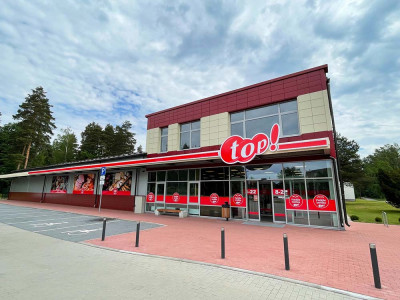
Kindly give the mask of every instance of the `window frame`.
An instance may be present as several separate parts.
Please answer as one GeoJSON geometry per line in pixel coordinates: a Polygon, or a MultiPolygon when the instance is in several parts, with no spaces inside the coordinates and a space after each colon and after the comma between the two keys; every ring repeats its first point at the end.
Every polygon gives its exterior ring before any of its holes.
{"type": "Polygon", "coordinates": [[[194,120],[194,121],[183,123],[180,124],[180,131],[179,136],[180,134],[179,145],[179,149],[182,150],[197,149],[201,147],[200,143],[201,135],[201,131],[200,133],[201,127],[200,129],[201,125],[200,120],[194,120]],[[190,142],[189,148],[184,149],[183,147],[182,149],[182,133],[189,133],[189,144],[190,142]],[[197,147],[192,147],[192,132],[198,132],[199,134],[199,146],[197,147]],[[198,122],[199,122],[199,128],[197,129],[192,129],[192,124],[198,122]],[[182,126],[185,125],[189,125],[189,130],[182,131],[182,126]]]}
{"type": "Polygon", "coordinates": [[[294,99],[287,101],[270,105],[262,106],[248,109],[234,112],[229,114],[231,119],[232,114],[237,113],[244,112],[243,117],[243,119],[238,121],[233,121],[233,123],[230,119],[230,129],[232,129],[232,125],[242,123],[243,136],[241,137],[246,138],[253,138],[251,137],[247,137],[246,132],[246,122],[249,121],[255,120],[268,117],[278,116],[279,124],[279,125],[281,129],[281,133],[280,137],[288,137],[297,136],[301,135],[300,131],[300,127],[298,114],[298,106],[297,99],[294,99]],[[282,117],[283,115],[294,114],[292,113],[297,113],[297,124],[298,134],[284,135],[283,134],[282,117]],[[247,118],[247,113],[248,111],[257,109],[265,107],[271,106],[273,105],[277,105],[278,107],[278,112],[276,113],[261,116],[252,118],[247,118]],[[281,112],[281,107],[280,105],[284,103],[288,103],[289,102],[296,102],[296,105],[297,109],[289,111],[281,112]]]}
{"type": "Polygon", "coordinates": [[[161,130],[160,137],[160,153],[164,153],[168,152],[168,127],[163,127],[159,129],[161,130]],[[165,146],[166,150],[164,151],[163,151],[163,138],[166,138],[166,148],[165,146]],[[165,132],[163,136],[163,130],[166,129],[166,135],[165,132]]]}

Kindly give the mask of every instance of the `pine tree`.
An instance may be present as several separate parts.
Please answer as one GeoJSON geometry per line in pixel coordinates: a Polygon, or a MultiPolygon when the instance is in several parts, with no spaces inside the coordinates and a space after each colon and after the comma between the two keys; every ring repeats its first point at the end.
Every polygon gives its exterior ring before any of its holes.
{"type": "Polygon", "coordinates": [[[98,124],[93,122],[86,126],[84,131],[81,134],[81,142],[79,158],[82,159],[93,158],[102,156],[104,151],[102,141],[103,135],[103,131],[102,127],[98,124]]]}
{"type": "MultiPolygon", "coordinates": [[[[22,132],[21,139],[23,146],[22,154],[25,158],[24,169],[27,167],[32,146],[39,148],[44,145],[49,143],[51,135],[53,134],[52,130],[56,128],[52,114],[51,107],[47,98],[46,93],[41,86],[40,86],[35,89],[26,97],[24,102],[20,105],[16,115],[12,116],[15,120],[19,120],[19,125],[22,132]]],[[[16,168],[19,169],[20,165],[16,168]]]]}

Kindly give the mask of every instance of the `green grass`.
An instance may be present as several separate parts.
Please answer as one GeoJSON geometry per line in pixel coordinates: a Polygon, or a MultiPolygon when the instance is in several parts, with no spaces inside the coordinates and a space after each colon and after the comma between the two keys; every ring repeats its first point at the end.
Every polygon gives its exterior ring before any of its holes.
{"type": "Polygon", "coordinates": [[[382,201],[371,201],[358,199],[354,202],[346,202],[347,213],[349,216],[353,215],[357,215],[359,218],[359,222],[375,223],[375,217],[379,217],[382,218],[382,211],[386,212],[388,218],[389,224],[400,225],[399,219],[400,217],[400,210],[382,201]]]}

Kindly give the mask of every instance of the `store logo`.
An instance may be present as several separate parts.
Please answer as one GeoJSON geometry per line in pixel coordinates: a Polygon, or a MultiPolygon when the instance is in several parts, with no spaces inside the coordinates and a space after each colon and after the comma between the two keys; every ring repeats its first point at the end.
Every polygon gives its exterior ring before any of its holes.
{"type": "Polygon", "coordinates": [[[147,196],[147,202],[154,202],[155,198],[155,197],[154,193],[150,192],[147,196]]]}
{"type": "Polygon", "coordinates": [[[240,193],[236,193],[233,197],[233,203],[236,205],[240,205],[242,204],[244,199],[242,195],[240,193]]]}
{"type": "Polygon", "coordinates": [[[313,202],[316,207],[320,209],[325,209],[329,204],[329,200],[325,195],[319,194],[313,198],[313,202]]]}
{"type": "Polygon", "coordinates": [[[280,129],[278,124],[274,124],[271,129],[270,138],[264,133],[258,133],[251,139],[244,139],[237,135],[232,136],[225,140],[220,149],[219,154],[220,158],[227,164],[233,164],[238,162],[243,163],[249,162],[257,155],[263,154],[268,149],[273,152],[278,150],[277,141],[278,143],[280,129]]]}
{"type": "Polygon", "coordinates": [[[301,196],[297,194],[294,194],[290,196],[289,201],[290,205],[294,208],[297,208],[302,206],[303,202],[303,200],[301,196]]]}
{"type": "Polygon", "coordinates": [[[172,200],[175,202],[179,202],[180,197],[179,193],[175,192],[172,196],[172,200]]]}
{"type": "Polygon", "coordinates": [[[213,192],[210,196],[210,202],[213,204],[217,204],[219,202],[219,198],[218,194],[214,193],[213,192]]]}

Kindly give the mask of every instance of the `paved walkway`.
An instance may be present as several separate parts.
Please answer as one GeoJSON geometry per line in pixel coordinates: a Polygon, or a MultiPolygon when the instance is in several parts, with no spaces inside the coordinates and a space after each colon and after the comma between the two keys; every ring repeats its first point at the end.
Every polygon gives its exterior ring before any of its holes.
{"type": "MultiPolygon", "coordinates": [[[[220,219],[211,219],[190,217],[183,219],[172,216],[155,216],[151,214],[134,214],[130,212],[103,210],[100,215],[115,218],[160,223],[166,226],[141,233],[139,249],[134,247],[135,233],[124,234],[108,237],[103,243],[98,238],[87,243],[113,248],[210,263],[238,268],[285,277],[386,299],[398,299],[400,288],[398,281],[400,277],[400,257],[397,252],[400,247],[400,226],[391,226],[387,228],[382,225],[357,223],[351,223],[352,227],[344,231],[304,228],[289,226],[282,228],[246,225],[236,221],[227,222],[220,219]],[[368,243],[376,243],[382,284],[382,290],[374,289],[368,243]],[[291,271],[284,270],[282,234],[287,232],[289,240],[291,271]],[[220,227],[226,227],[226,259],[220,259],[220,227]]],[[[49,208],[59,210],[86,214],[99,215],[97,210],[90,208],[69,207],[60,205],[7,201],[15,205],[49,208]]]]}
{"type": "Polygon", "coordinates": [[[206,265],[148,256],[111,251],[36,234],[0,223],[0,237],[3,242],[0,245],[1,284],[0,299],[245,299],[358,299],[335,292],[254,274],[206,265]]]}

